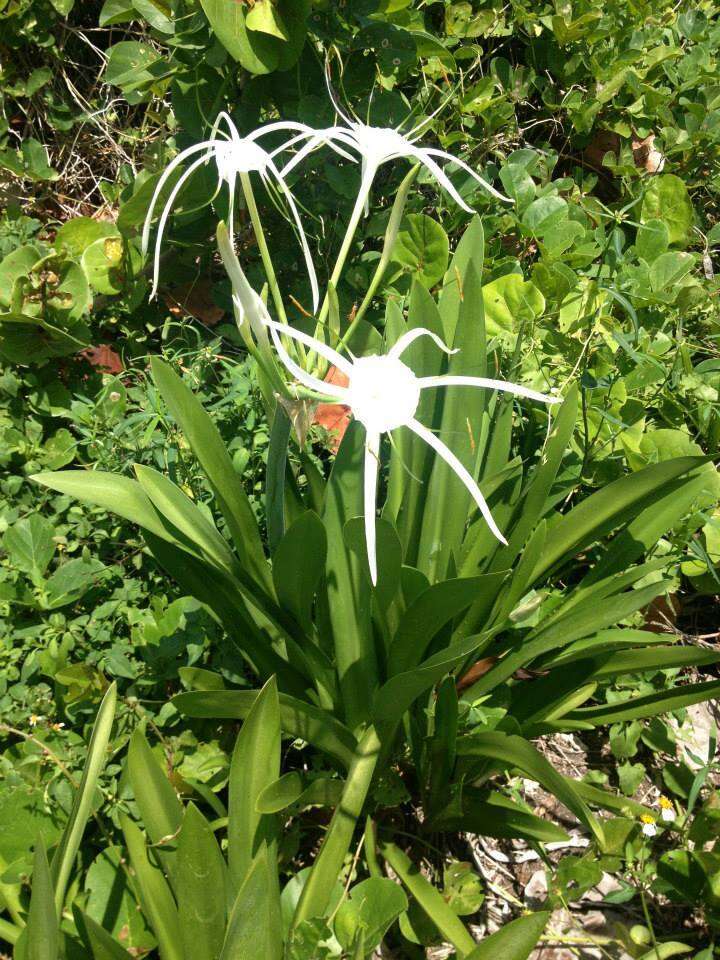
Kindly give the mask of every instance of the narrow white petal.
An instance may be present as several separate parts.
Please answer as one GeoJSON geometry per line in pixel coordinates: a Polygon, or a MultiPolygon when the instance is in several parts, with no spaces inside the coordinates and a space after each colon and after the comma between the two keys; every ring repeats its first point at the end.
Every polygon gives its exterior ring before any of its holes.
{"type": "MultiPolygon", "coordinates": [[[[281,170],[282,176],[286,176],[305,159],[305,157],[323,145],[327,145],[345,159],[351,162],[357,162],[353,156],[341,148],[337,143],[343,143],[347,146],[357,149],[357,145],[351,134],[342,128],[328,128],[330,129],[316,131],[308,143],[295,154],[281,170]]],[[[301,140],[303,136],[299,136],[289,141],[284,145],[271,153],[273,157],[280,151],[288,148],[301,140]]]]}
{"type": "Polygon", "coordinates": [[[268,167],[278,182],[290,208],[300,239],[301,246],[305,260],[310,281],[313,301],[313,312],[317,311],[319,304],[319,288],[312,256],[296,204],[292,194],[284,179],[271,159],[268,159],[268,167]]]}
{"type": "Polygon", "coordinates": [[[421,327],[412,329],[401,336],[388,352],[388,355],[394,357],[400,357],[405,350],[417,339],[424,336],[430,336],[436,345],[447,354],[453,354],[458,352],[458,350],[449,348],[440,337],[426,328],[421,327]]]}
{"type": "Polygon", "coordinates": [[[468,205],[462,198],[448,177],[442,169],[430,155],[426,149],[417,147],[412,147],[406,155],[414,157],[426,167],[433,175],[438,182],[460,207],[469,213],[474,213],[473,208],[468,205]]]}
{"type": "Polygon", "coordinates": [[[282,131],[293,131],[302,133],[307,136],[315,133],[314,129],[307,124],[297,121],[291,121],[274,121],[266,124],[258,128],[247,135],[246,139],[254,140],[264,135],[275,132],[282,131]]]}
{"type": "Polygon", "coordinates": [[[367,433],[365,445],[364,470],[364,517],[367,554],[371,580],[374,587],[377,583],[376,528],[376,499],[379,464],[380,435],[376,433],[367,433]]]}
{"type": "Polygon", "coordinates": [[[428,429],[416,420],[412,418],[406,425],[437,452],[445,461],[467,488],[477,505],[482,515],[495,537],[502,543],[506,545],[507,541],[495,523],[489,508],[476,482],[460,461],[445,444],[428,429]]]}
{"type": "Polygon", "coordinates": [[[201,150],[207,150],[209,156],[215,141],[209,140],[191,146],[180,152],[168,165],[159,179],[150,202],[143,227],[142,240],[142,252],[144,257],[147,253],[151,223],[155,205],[159,196],[167,181],[174,171],[180,165],[191,155],[201,150]]]}
{"type": "Polygon", "coordinates": [[[151,298],[155,295],[159,277],[159,267],[161,247],[163,233],[174,202],[181,189],[194,172],[205,162],[205,157],[202,156],[193,162],[181,176],[178,180],[170,194],[164,208],[158,225],[158,229],[155,246],[153,273],[153,281],[151,293],[151,298]]]}
{"type": "Polygon", "coordinates": [[[241,140],[240,135],[234,122],[228,113],[224,110],[219,112],[213,125],[212,132],[213,139],[216,137],[219,131],[221,121],[225,121],[230,133],[231,139],[237,143],[241,140]]]}
{"type": "Polygon", "coordinates": [[[450,100],[455,95],[456,89],[452,89],[448,95],[444,98],[436,109],[411,129],[406,135],[409,140],[413,140],[418,137],[422,130],[428,126],[432,121],[445,107],[450,100]]]}
{"type": "Polygon", "coordinates": [[[497,190],[474,170],[464,161],[456,157],[449,153],[433,148],[424,148],[424,153],[444,159],[457,165],[469,174],[490,193],[504,202],[513,203],[512,199],[504,195],[497,190]]]}
{"type": "Polygon", "coordinates": [[[352,364],[331,348],[320,341],[290,326],[265,318],[264,323],[270,328],[273,340],[284,364],[297,378],[301,382],[312,389],[339,398],[345,398],[347,394],[347,388],[325,382],[313,377],[296,364],[287,353],[278,337],[278,333],[288,336],[303,344],[322,356],[348,376],[352,376],[352,364]]]}
{"type": "Polygon", "coordinates": [[[347,125],[352,125],[352,121],[350,119],[343,111],[340,107],[331,84],[330,69],[330,64],[328,59],[325,66],[325,77],[327,90],[331,101],[336,112],[347,125]]]}
{"type": "Polygon", "coordinates": [[[443,375],[439,376],[419,378],[421,389],[429,387],[454,386],[464,386],[477,387],[508,392],[518,396],[550,404],[559,403],[561,398],[550,396],[515,383],[499,380],[467,376],[443,375]]]}

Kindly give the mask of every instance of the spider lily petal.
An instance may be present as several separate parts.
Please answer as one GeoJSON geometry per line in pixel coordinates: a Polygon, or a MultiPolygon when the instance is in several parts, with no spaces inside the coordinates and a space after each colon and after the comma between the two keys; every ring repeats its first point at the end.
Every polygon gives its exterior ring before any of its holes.
{"type": "Polygon", "coordinates": [[[504,202],[513,203],[512,199],[502,194],[483,178],[464,161],[447,152],[432,148],[422,148],[423,152],[428,156],[432,157],[436,156],[439,158],[444,159],[457,165],[476,180],[482,187],[498,199],[504,202]]]}
{"type": "Polygon", "coordinates": [[[464,484],[475,501],[482,515],[491,531],[500,542],[507,546],[507,541],[495,523],[489,508],[476,482],[461,462],[449,448],[427,428],[416,420],[412,419],[407,426],[436,451],[464,484]]]}
{"type": "Polygon", "coordinates": [[[309,347],[330,362],[348,376],[352,374],[352,365],[344,358],[334,350],[320,341],[288,325],[280,324],[266,316],[263,323],[270,328],[272,338],[282,362],[298,381],[310,389],[344,401],[347,396],[347,388],[322,381],[308,373],[293,360],[285,349],[280,338],[279,333],[286,335],[309,347]]]}
{"type": "Polygon", "coordinates": [[[560,403],[560,398],[544,394],[518,384],[500,380],[467,376],[440,375],[440,376],[418,378],[421,388],[448,386],[470,386],[502,391],[527,398],[550,404],[560,403]]]}
{"type": "Polygon", "coordinates": [[[388,352],[388,356],[398,357],[417,339],[424,336],[429,336],[441,350],[448,354],[453,354],[459,352],[458,349],[452,349],[448,347],[441,338],[431,331],[426,328],[417,327],[407,332],[400,337],[388,352]]]}
{"type": "Polygon", "coordinates": [[[374,587],[377,582],[376,529],[376,507],[377,485],[379,466],[380,434],[368,432],[366,438],[364,464],[364,519],[367,554],[371,580],[374,587]]]}

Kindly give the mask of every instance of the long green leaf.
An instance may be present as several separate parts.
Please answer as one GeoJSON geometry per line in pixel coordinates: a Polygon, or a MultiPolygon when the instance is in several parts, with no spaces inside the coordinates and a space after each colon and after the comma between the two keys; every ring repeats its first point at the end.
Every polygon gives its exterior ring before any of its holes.
{"type": "Polygon", "coordinates": [[[482,636],[472,636],[442,650],[411,670],[393,675],[378,691],[373,704],[372,712],[375,723],[396,723],[416,699],[428,690],[444,676],[462,663],[477,650],[482,642],[482,636]]]}
{"type": "Polygon", "coordinates": [[[230,916],[226,935],[219,960],[282,960],[282,931],[279,896],[272,878],[267,850],[262,849],[253,863],[238,893],[230,916]]]}
{"type": "Polygon", "coordinates": [[[541,629],[528,637],[515,649],[509,652],[473,686],[474,692],[481,694],[490,691],[513,675],[517,670],[530,664],[537,658],[583,637],[612,625],[642,609],[668,586],[671,581],[658,581],[640,589],[627,591],[603,604],[589,606],[572,612],[545,629],[541,629]]]}
{"type": "Polygon", "coordinates": [[[33,866],[32,891],[25,933],[26,941],[26,960],[58,960],[60,945],[59,917],[56,909],[53,884],[44,843],[39,837],[35,847],[33,866]]]}
{"type": "Polygon", "coordinates": [[[132,955],[127,951],[99,924],[75,905],[73,905],[73,915],[77,929],[90,952],[92,960],[133,960],[132,955]]]}
{"type": "Polygon", "coordinates": [[[460,957],[467,958],[475,947],[475,941],[441,894],[422,874],[419,868],[411,862],[405,853],[392,843],[378,840],[378,849],[384,858],[444,938],[454,946],[460,957]]]}
{"type": "Polygon", "coordinates": [[[650,500],[662,496],[670,489],[676,488],[678,479],[696,469],[707,461],[701,457],[680,457],[654,464],[611,483],[584,500],[565,515],[549,531],[545,552],[534,571],[533,580],[537,581],[558,562],[569,559],[616,527],[636,516],[650,500]]]}
{"type": "Polygon", "coordinates": [[[127,766],[130,780],[143,823],[158,858],[174,887],[174,877],[176,857],[176,839],[183,820],[183,808],[168,778],[151,750],[141,729],[137,727],[130,740],[127,766]]]}
{"type": "Polygon", "coordinates": [[[184,960],[181,943],[178,934],[180,927],[178,911],[169,887],[160,869],[150,862],[145,840],[139,828],[126,815],[120,814],[120,823],[125,839],[142,909],[150,924],[156,939],[161,960],[184,960]]]}
{"type": "MultiPolygon", "coordinates": [[[[448,464],[436,455],[431,474],[424,509],[417,564],[432,582],[446,575],[451,555],[459,552],[472,499],[469,493],[448,464]]],[[[482,451],[480,447],[480,432],[489,391],[469,387],[442,387],[442,417],[439,439],[449,446],[468,471],[475,476],[482,451]]],[[[448,362],[449,375],[482,377],[486,375],[486,346],[482,295],[478,269],[471,263],[461,278],[463,288],[452,347],[457,351],[448,362]]]]}
{"type": "Polygon", "coordinates": [[[349,852],[357,822],[361,815],[379,756],[380,742],[374,727],[368,726],[358,744],[345,783],[341,799],[335,810],[318,854],[303,888],[292,921],[294,929],[305,920],[324,915],[344,862],[349,852]]]}
{"type": "MultiPolygon", "coordinates": [[[[314,706],[287,695],[279,694],[281,728],[287,736],[304,740],[340,762],[343,766],[348,767],[352,761],[356,741],[351,732],[330,714],[314,706]]],[[[171,702],[181,714],[196,718],[245,719],[258,696],[258,691],[218,691],[214,692],[193,692],[176,695],[171,702]]]]}
{"type": "Polygon", "coordinates": [[[151,362],[153,377],[172,415],[179,425],[212,488],[219,507],[226,521],[236,550],[241,562],[256,580],[266,588],[270,588],[270,571],[264,556],[258,525],[252,508],[243,487],[242,481],[236,472],[215,423],[192,392],[169,366],[157,357],[152,357],[151,362]]]}
{"type": "Polygon", "coordinates": [[[485,939],[471,953],[465,960],[526,960],[535,948],[550,918],[550,912],[539,912],[527,916],[521,917],[506,924],[498,931],[485,939]]]}
{"type": "MultiPolygon", "coordinates": [[[[400,428],[392,433],[393,446],[389,483],[389,494],[392,498],[388,505],[389,518],[395,519],[398,533],[404,547],[405,563],[415,565],[429,480],[434,458],[433,450],[411,431],[405,428],[400,428]]],[[[410,294],[407,329],[425,328],[444,340],[445,334],[437,305],[431,295],[418,280],[414,278],[410,294]]],[[[438,375],[443,369],[444,355],[430,338],[422,337],[413,342],[403,355],[403,360],[418,377],[438,375]]],[[[416,414],[417,419],[431,427],[435,425],[436,412],[440,410],[442,398],[439,390],[422,391],[416,414]]],[[[394,329],[396,336],[386,345],[390,346],[406,331],[400,317],[394,329]]]]}
{"type": "Polygon", "coordinates": [[[270,551],[274,553],[285,532],[285,479],[288,447],[291,431],[291,422],[282,404],[276,403],[271,430],[266,471],[266,494],[265,499],[267,534],[270,551]]]}
{"type": "Polygon", "coordinates": [[[279,825],[276,817],[257,812],[257,800],[263,790],[279,778],[281,739],[280,710],[276,682],[272,677],[256,697],[237,738],[230,767],[228,817],[228,861],[233,889],[239,889],[247,877],[254,859],[262,847],[267,850],[270,862],[276,863],[276,847],[279,825]]]}
{"type": "Polygon", "coordinates": [[[431,640],[444,625],[468,608],[486,585],[482,577],[445,580],[431,586],[412,601],[402,616],[397,630],[391,643],[388,670],[389,675],[405,671],[422,661],[426,650],[431,640]]]}
{"type": "Polygon", "coordinates": [[[106,763],[109,740],[115,713],[117,694],[116,686],[114,682],[108,689],[99,708],[89,745],[87,757],[80,784],[76,793],[69,819],[52,861],[52,873],[54,881],[56,907],[59,915],[63,907],[67,885],[73,865],[95,797],[95,792],[100,774],[106,763]]]}
{"type": "Polygon", "coordinates": [[[352,730],[366,720],[377,680],[377,665],[371,622],[370,583],[357,555],[346,548],[343,535],[344,525],[350,518],[363,515],[363,486],[364,428],[354,420],[344,436],[327,485],[323,519],[328,537],[327,568],[327,596],[335,650],[335,655],[346,722],[352,730]]]}
{"type": "Polygon", "coordinates": [[[543,842],[565,841],[569,839],[568,834],[551,820],[534,815],[518,804],[496,791],[489,792],[466,787],[462,794],[462,808],[460,813],[455,809],[448,810],[432,821],[432,827],[448,831],[458,831],[500,838],[534,839],[543,842]]]}
{"type": "Polygon", "coordinates": [[[520,769],[530,777],[540,783],[570,809],[590,830],[602,846],[604,838],[601,826],[572,785],[564,779],[531,743],[519,736],[505,734],[497,731],[489,731],[460,738],[457,747],[458,756],[473,757],[483,757],[497,761],[507,767],[520,769]]]}
{"type": "Polygon", "coordinates": [[[562,721],[582,721],[597,726],[623,721],[647,718],[670,712],[699,703],[716,699],[720,693],[720,681],[714,680],[701,683],[684,685],[665,691],[628,699],[612,704],[602,704],[573,711],[565,715],[562,721]]]}
{"type": "Polygon", "coordinates": [[[292,614],[300,625],[309,633],[312,628],[312,608],[315,592],[324,572],[327,554],[327,537],[324,525],[316,513],[307,511],[294,521],[278,544],[274,554],[272,572],[276,593],[281,606],[292,614]]]}
{"type": "Polygon", "coordinates": [[[216,960],[222,947],[226,918],[226,866],[213,831],[204,817],[191,802],[186,809],[178,840],[177,859],[177,899],[181,938],[185,960],[216,960]]]}
{"type": "Polygon", "coordinates": [[[540,459],[532,475],[522,499],[518,519],[512,529],[507,547],[499,548],[491,569],[502,569],[511,565],[524,547],[535,527],[545,514],[552,487],[555,482],[561,463],[573,433],[577,416],[579,392],[577,386],[573,386],[568,392],[554,419],[546,446],[541,452],[540,459]]]}
{"type": "Polygon", "coordinates": [[[340,802],[345,784],[343,780],[326,777],[319,778],[308,781],[297,771],[290,771],[266,787],[258,796],[256,807],[259,813],[277,813],[291,806],[299,808],[306,806],[335,806],[340,802]]]}
{"type": "Polygon", "coordinates": [[[212,563],[229,574],[233,573],[235,560],[228,544],[207,517],[191,499],[174,483],[168,478],[151,468],[137,463],[135,469],[138,481],[158,512],[173,526],[179,530],[195,546],[198,553],[212,563]]]}

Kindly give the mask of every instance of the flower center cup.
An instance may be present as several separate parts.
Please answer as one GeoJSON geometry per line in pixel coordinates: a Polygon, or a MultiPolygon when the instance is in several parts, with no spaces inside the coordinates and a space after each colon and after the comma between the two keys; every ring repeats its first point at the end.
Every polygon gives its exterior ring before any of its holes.
{"type": "Polygon", "coordinates": [[[268,155],[266,151],[251,139],[242,139],[238,141],[217,141],[214,146],[214,154],[220,179],[226,181],[230,186],[234,185],[235,178],[238,174],[256,171],[260,172],[264,171],[268,160],[268,155]]]}
{"type": "Polygon", "coordinates": [[[403,425],[413,418],[420,400],[420,385],[414,373],[397,358],[385,355],[373,355],[356,359],[353,363],[348,389],[348,403],[356,419],[361,422],[369,433],[384,433],[403,425]]]}
{"type": "Polygon", "coordinates": [[[407,152],[407,143],[404,137],[397,131],[391,128],[374,127],[363,124],[354,124],[353,128],[357,141],[363,154],[370,160],[379,164],[397,155],[402,156],[407,152]]]}

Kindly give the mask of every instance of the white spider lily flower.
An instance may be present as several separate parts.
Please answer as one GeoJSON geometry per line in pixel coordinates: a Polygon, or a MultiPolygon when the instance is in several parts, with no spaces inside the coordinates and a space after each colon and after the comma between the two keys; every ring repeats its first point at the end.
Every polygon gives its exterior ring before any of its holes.
{"type": "Polygon", "coordinates": [[[361,158],[362,170],[359,203],[368,213],[369,195],[372,183],[379,167],[388,162],[405,158],[419,163],[427,169],[441,186],[461,208],[470,213],[475,212],[463,199],[438,162],[443,161],[454,163],[468,174],[490,194],[505,202],[512,203],[512,199],[499,192],[464,161],[445,151],[435,148],[419,146],[417,142],[422,131],[445,104],[404,135],[399,128],[376,127],[350,117],[342,110],[332,89],[328,67],[326,71],[326,81],[328,92],[336,111],[346,126],[335,126],[318,133],[322,140],[308,142],[289,162],[282,170],[283,177],[322,141],[336,149],[340,143],[357,151],[361,158]]]}
{"type": "Polygon", "coordinates": [[[281,130],[296,134],[290,142],[295,143],[305,139],[315,140],[317,131],[305,124],[292,121],[270,122],[242,138],[228,113],[222,111],[218,116],[209,139],[192,145],[179,153],[166,167],[156,186],[147,212],[142,235],[142,253],[146,256],[149,245],[151,223],[158,198],[170,177],[188,158],[194,158],[173,186],[160,216],[155,244],[152,288],[151,297],[155,296],[158,284],[161,247],[163,234],[174,203],[183,186],[197,169],[213,158],[217,167],[218,191],[225,182],[230,190],[229,224],[231,236],[233,232],[234,198],[237,178],[242,174],[258,173],[267,187],[274,180],[285,198],[298,234],[312,289],[313,309],[317,310],[319,299],[319,289],[311,253],[296,203],[283,175],[273,159],[287,145],[268,151],[257,142],[260,138],[281,130]],[[229,137],[220,136],[220,125],[224,120],[229,130],[229,137]]]}
{"type": "Polygon", "coordinates": [[[330,401],[347,405],[355,418],[362,423],[366,432],[364,466],[364,517],[368,562],[373,586],[377,581],[376,536],[376,499],[381,435],[405,426],[428,444],[448,464],[468,490],[494,535],[503,543],[507,542],[495,522],[476,481],[452,451],[433,433],[415,418],[422,390],[435,387],[461,385],[504,391],[519,396],[551,404],[559,402],[556,398],[507,381],[467,376],[418,377],[399,357],[417,337],[430,336],[437,345],[447,353],[454,353],[435,334],[425,328],[416,328],[404,334],[386,354],[347,359],[326,344],[298,330],[266,318],[265,323],[270,329],[275,348],[284,366],[301,384],[330,401]],[[305,345],[330,362],[348,377],[348,387],[325,382],[303,370],[289,355],[282,342],[281,333],[305,345]]]}

